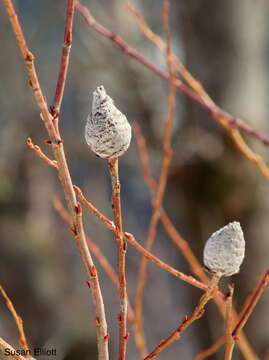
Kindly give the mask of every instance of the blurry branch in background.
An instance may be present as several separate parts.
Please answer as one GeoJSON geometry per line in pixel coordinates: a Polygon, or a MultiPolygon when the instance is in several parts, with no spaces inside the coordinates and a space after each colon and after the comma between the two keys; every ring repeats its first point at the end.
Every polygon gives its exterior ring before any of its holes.
{"type": "Polygon", "coordinates": [[[19,343],[28,355],[27,354],[25,358],[32,359],[32,357],[29,353],[30,348],[28,344],[24,329],[23,322],[22,318],[19,316],[12,302],[5,291],[1,285],[0,286],[0,293],[5,300],[6,301],[6,305],[13,317],[15,321],[18,330],[19,336],[19,343]]]}
{"type": "MultiPolygon", "coordinates": [[[[63,142],[58,131],[57,125],[54,124],[52,115],[50,113],[40,86],[34,63],[34,57],[28,48],[25,38],[16,13],[11,0],[3,0],[11,24],[19,46],[29,77],[29,85],[33,90],[37,104],[41,112],[41,117],[49,135],[52,149],[57,162],[59,178],[63,189],[70,214],[72,218],[74,235],[87,273],[91,284],[90,290],[93,302],[96,319],[96,327],[99,358],[103,360],[108,360],[108,344],[107,327],[103,299],[99,283],[97,271],[92,260],[91,254],[88,247],[85,235],[82,219],[82,209],[80,205],[77,201],[65,155],[63,142]]],[[[74,0],[68,2],[68,9],[73,8],[74,0]]],[[[72,22],[69,18],[70,26],[68,25],[69,31],[72,31],[72,22]]],[[[64,76],[61,86],[64,90],[65,78],[64,76]]],[[[69,16],[69,11],[66,15],[69,16]]],[[[66,69],[68,64],[67,60],[66,69]]]]}
{"type": "MultiPolygon", "coordinates": [[[[195,80],[187,71],[179,61],[178,64],[178,69],[183,77],[194,90],[187,86],[181,81],[177,79],[175,86],[178,89],[195,102],[199,104],[208,111],[210,116],[226,129],[238,148],[261,172],[269,181],[269,170],[265,162],[261,156],[252,151],[244,141],[238,130],[243,132],[261,142],[266,146],[269,146],[269,137],[258,132],[253,129],[242,120],[229,114],[216,105],[205,92],[200,83],[195,80]]],[[[148,60],[139,52],[133,48],[119,36],[106,28],[95,20],[88,8],[77,1],[76,4],[76,8],[83,17],[88,25],[100,34],[114,42],[122,51],[122,53],[131,57],[165,80],[169,82],[169,74],[148,60]]],[[[148,32],[144,33],[147,37],[148,32]]]]}
{"type": "MultiPolygon", "coordinates": [[[[176,75],[172,61],[171,38],[169,23],[169,2],[164,0],[163,7],[163,24],[167,45],[166,43],[165,55],[169,76],[169,90],[167,102],[167,113],[163,128],[163,156],[158,183],[154,192],[152,203],[153,205],[153,210],[149,224],[147,236],[144,247],[147,251],[151,251],[156,236],[158,223],[160,218],[163,199],[166,190],[168,174],[173,154],[171,142],[175,110],[176,96],[176,87],[175,89],[176,75]]],[[[147,262],[146,258],[142,257],[139,265],[135,303],[135,324],[137,328],[137,336],[139,336],[139,349],[142,356],[145,357],[147,353],[145,336],[143,326],[143,296],[146,282],[147,262]]]]}
{"type": "MultiPolygon", "coordinates": [[[[219,125],[225,129],[237,148],[241,151],[244,156],[256,166],[266,179],[269,180],[269,169],[262,157],[251,150],[242,137],[236,125],[228,121],[227,118],[206,92],[201,83],[195,79],[192,75],[180,61],[178,57],[173,54],[172,57],[174,64],[184,80],[191,89],[206,103],[209,108],[212,107],[211,115],[213,119],[217,121],[219,125]]],[[[165,53],[165,42],[161,38],[161,37],[153,32],[140,13],[127,1],[125,5],[137,22],[142,33],[146,37],[158,47],[161,52],[165,53]]],[[[268,146],[267,140],[265,144],[268,146]]]]}
{"type": "Polygon", "coordinates": [[[160,341],[156,348],[144,359],[147,360],[154,359],[158,354],[174,342],[180,339],[182,332],[188,328],[193,322],[201,318],[205,311],[205,307],[207,303],[211,300],[214,295],[214,293],[217,289],[220,278],[219,276],[214,275],[211,280],[209,286],[208,290],[202,296],[192,315],[190,317],[186,316],[183,320],[179,327],[168,337],[164,340],[160,341]]]}
{"type": "Polygon", "coordinates": [[[234,290],[234,286],[233,285],[229,285],[229,292],[225,299],[226,303],[226,329],[225,340],[226,344],[225,349],[224,360],[231,360],[232,358],[232,354],[234,346],[234,343],[232,335],[233,327],[234,319],[233,321],[232,310],[232,303],[234,290]]]}

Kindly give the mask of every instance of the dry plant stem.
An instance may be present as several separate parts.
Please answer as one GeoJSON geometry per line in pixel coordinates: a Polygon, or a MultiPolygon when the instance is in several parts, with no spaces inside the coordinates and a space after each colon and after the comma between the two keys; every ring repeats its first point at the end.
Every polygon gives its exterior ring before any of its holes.
{"type": "Polygon", "coordinates": [[[51,141],[52,148],[58,167],[58,174],[62,185],[69,210],[72,217],[73,227],[77,242],[84,264],[92,282],[91,290],[96,318],[96,324],[98,345],[99,359],[106,360],[109,358],[108,353],[107,328],[102,296],[95,267],[93,267],[93,263],[91,257],[86,241],[80,208],[77,202],[72,182],[66,160],[62,141],[59,136],[57,131],[53,124],[53,120],[46,103],[39,83],[34,64],[34,57],[28,48],[20,25],[11,0],[3,0],[5,7],[23,57],[30,81],[28,81],[34,92],[37,104],[41,111],[41,117],[45,125],[51,141]]]}
{"type": "Polygon", "coordinates": [[[69,62],[69,57],[72,44],[72,35],[73,21],[75,4],[75,0],[67,0],[67,5],[65,25],[64,40],[61,57],[60,67],[57,82],[54,99],[54,103],[52,107],[53,112],[56,112],[57,118],[60,110],[61,105],[63,97],[65,86],[69,62]]]}
{"type": "Polygon", "coordinates": [[[255,307],[261,296],[265,290],[266,286],[268,285],[269,279],[269,269],[266,274],[265,274],[260,282],[260,283],[253,295],[252,298],[249,303],[242,315],[238,323],[232,333],[234,340],[238,340],[238,337],[240,332],[246,323],[249,317],[253,311],[255,307]]]}
{"type": "MultiPolygon", "coordinates": [[[[10,352],[10,353],[14,353],[17,351],[14,348],[1,338],[0,339],[0,348],[4,353],[7,348],[10,352]]],[[[25,360],[26,358],[20,355],[11,355],[12,358],[16,360],[25,360]]],[[[33,358],[32,358],[33,360],[35,359],[33,358]]]]}
{"type": "Polygon", "coordinates": [[[160,342],[156,347],[145,359],[146,360],[154,359],[162,351],[170,345],[177,340],[181,338],[181,333],[185,330],[195,321],[199,319],[203,316],[205,310],[205,306],[210,299],[212,299],[217,288],[220,278],[216,276],[213,276],[210,282],[209,288],[202,296],[192,315],[189,317],[186,316],[185,318],[178,328],[168,337],[160,342]]]}
{"type": "Polygon", "coordinates": [[[194,359],[195,360],[202,360],[216,353],[218,353],[217,352],[225,342],[225,336],[221,336],[217,341],[208,348],[198,353],[194,359]]]}
{"type": "MultiPolygon", "coordinates": [[[[171,36],[169,26],[169,2],[164,0],[163,17],[164,31],[165,31],[167,43],[165,56],[166,56],[167,65],[170,79],[169,83],[168,106],[167,117],[164,124],[163,149],[163,157],[158,185],[153,200],[153,212],[151,217],[146,241],[145,242],[145,248],[147,251],[151,251],[156,235],[157,226],[160,218],[162,203],[167,183],[168,174],[173,154],[171,143],[171,138],[175,108],[176,86],[175,88],[176,76],[172,63],[171,52],[171,36]]],[[[135,321],[137,328],[138,341],[140,352],[144,357],[147,353],[145,336],[143,329],[143,295],[146,281],[147,261],[147,257],[142,257],[139,267],[135,303],[135,321]]]]}
{"type": "MultiPolygon", "coordinates": [[[[252,162],[258,169],[267,180],[269,180],[269,169],[266,164],[262,157],[251,150],[245,142],[237,129],[232,126],[222,115],[216,113],[215,116],[213,113],[212,117],[226,130],[236,146],[248,160],[252,162]]],[[[173,62],[185,81],[208,105],[213,107],[217,107],[217,106],[206,92],[202,85],[196,80],[179,60],[175,55],[172,55],[173,62]]],[[[151,41],[164,53],[166,47],[164,41],[156,34],[151,30],[141,15],[128,1],[125,5],[137,21],[141,31],[147,38],[151,41]]]]}
{"type": "Polygon", "coordinates": [[[126,352],[128,336],[127,331],[127,297],[126,274],[126,255],[127,245],[126,241],[123,236],[122,221],[121,205],[120,190],[120,185],[118,165],[118,158],[108,160],[108,165],[111,178],[112,192],[112,205],[114,214],[115,230],[115,239],[117,244],[118,254],[118,272],[119,284],[120,306],[120,311],[118,319],[119,321],[119,353],[118,360],[125,360],[126,356],[126,352]]]}
{"type": "Polygon", "coordinates": [[[233,325],[232,308],[232,303],[234,288],[234,286],[229,286],[229,293],[226,298],[226,334],[225,338],[226,344],[225,349],[224,360],[231,360],[232,358],[232,354],[234,346],[234,340],[232,336],[233,325]]]}
{"type": "MultiPolygon", "coordinates": [[[[88,236],[86,236],[87,242],[90,249],[93,254],[96,258],[108,277],[116,287],[117,288],[119,288],[119,284],[117,275],[113,268],[106,257],[105,256],[99,246],[88,236]]],[[[63,206],[59,199],[55,197],[54,196],[53,203],[55,209],[64,221],[72,227],[72,220],[69,214],[63,206]]],[[[134,315],[133,310],[129,302],[128,303],[128,313],[127,315],[128,321],[133,322],[134,319],[134,315]]],[[[72,231],[72,235],[74,235],[73,233],[72,231]]]]}
{"type": "MultiPolygon", "coordinates": [[[[88,8],[83,5],[78,1],[76,3],[76,8],[83,17],[87,24],[100,34],[114,42],[122,51],[124,54],[132,57],[153,72],[165,80],[169,82],[169,74],[158,67],[147,59],[138,51],[128,45],[129,44],[119,36],[106,28],[95,20],[88,8]]],[[[179,80],[177,80],[176,87],[187,96],[191,98],[195,102],[199,104],[207,110],[214,120],[216,115],[217,116],[224,118],[231,128],[237,128],[242,131],[262,142],[265,146],[269,146],[269,137],[254,130],[240,119],[233,116],[224,111],[215,104],[213,105],[206,101],[179,80]]]]}
{"type": "MultiPolygon", "coordinates": [[[[12,302],[1,285],[0,286],[0,293],[3,297],[5,299],[7,308],[8,308],[12,315],[16,323],[19,335],[19,342],[20,344],[26,352],[26,355],[29,351],[29,347],[24,330],[23,322],[22,318],[18,315],[14,306],[12,302]]],[[[32,359],[32,356],[29,354],[25,356],[27,357],[26,358],[32,359]]]]}

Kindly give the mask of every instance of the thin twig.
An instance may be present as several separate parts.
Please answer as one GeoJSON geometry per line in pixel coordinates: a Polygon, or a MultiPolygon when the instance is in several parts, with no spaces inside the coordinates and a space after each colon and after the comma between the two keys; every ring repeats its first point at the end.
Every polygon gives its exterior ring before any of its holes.
{"type": "Polygon", "coordinates": [[[74,184],[74,189],[78,197],[93,215],[97,217],[104,223],[107,228],[115,232],[115,227],[114,223],[101,213],[91,202],[86,199],[80,188],[75,185],[74,184]]]}
{"type": "Polygon", "coordinates": [[[38,145],[34,145],[31,138],[29,136],[26,141],[27,146],[31,149],[35,151],[38,156],[50,165],[58,169],[58,166],[57,161],[53,160],[52,160],[47,156],[44,153],[38,145]]]}
{"type": "Polygon", "coordinates": [[[30,348],[28,344],[24,329],[23,322],[22,318],[19,316],[11,300],[1,285],[0,286],[0,293],[6,301],[6,305],[13,317],[17,326],[18,331],[19,335],[19,342],[21,346],[22,346],[26,353],[26,358],[32,359],[32,356],[29,354],[30,348]]]}
{"type": "Polygon", "coordinates": [[[51,111],[54,118],[53,120],[55,127],[59,132],[58,125],[59,114],[63,97],[67,75],[69,62],[69,58],[72,44],[72,33],[74,12],[75,4],[76,0],[67,0],[67,4],[65,24],[64,39],[62,50],[60,66],[54,98],[54,103],[51,108],[51,111]]]}
{"type": "Polygon", "coordinates": [[[127,332],[127,299],[126,268],[126,257],[127,245],[126,241],[123,236],[121,207],[120,186],[119,174],[118,165],[118,158],[108,160],[108,166],[111,178],[112,192],[112,204],[114,216],[115,230],[115,239],[117,244],[118,254],[118,272],[119,284],[120,306],[120,311],[118,319],[119,321],[119,349],[118,360],[125,360],[126,356],[127,342],[129,335],[127,332]]]}
{"type": "Polygon", "coordinates": [[[210,283],[209,288],[202,296],[192,315],[189,317],[186,316],[183,321],[177,329],[168,337],[160,342],[156,347],[145,359],[146,360],[154,359],[162,351],[170,345],[177,340],[181,338],[181,334],[187,328],[195,321],[201,318],[205,311],[205,306],[211,298],[212,299],[217,288],[220,278],[216,276],[213,276],[210,283]]]}
{"type": "Polygon", "coordinates": [[[51,143],[52,148],[58,167],[58,173],[64,192],[69,211],[72,217],[73,227],[77,242],[86,270],[90,277],[91,282],[91,290],[96,318],[96,323],[99,359],[108,360],[109,357],[108,352],[107,329],[105,314],[102,295],[99,284],[96,270],[93,264],[87,244],[83,227],[81,208],[77,201],[73,186],[64,151],[63,142],[60,138],[58,132],[53,123],[53,118],[49,111],[37,77],[34,61],[34,56],[29,50],[20,24],[11,0],[3,0],[7,12],[21,52],[24,59],[29,78],[29,83],[33,90],[37,104],[41,112],[41,117],[46,127],[51,143]]]}
{"type": "Polygon", "coordinates": [[[225,338],[226,344],[225,349],[224,360],[231,360],[234,346],[234,340],[232,336],[232,332],[234,323],[232,313],[232,303],[234,288],[234,286],[229,286],[229,293],[226,298],[226,334],[225,338]]]}
{"type": "MultiPolygon", "coordinates": [[[[169,82],[169,74],[145,58],[140,52],[129,46],[127,42],[123,40],[120,36],[112,32],[96,21],[89,9],[77,1],[76,4],[76,8],[83,17],[88,26],[92,28],[100,34],[114,42],[121,50],[124,54],[134,58],[134,59],[165,80],[169,82]]],[[[216,105],[214,106],[206,101],[178,79],[176,82],[176,87],[187,96],[207,110],[213,119],[217,116],[224,118],[229,125],[233,128],[236,128],[255,138],[266,146],[269,146],[269,137],[258,132],[253,129],[242,120],[229,114],[216,105]]]]}
{"type": "Polygon", "coordinates": [[[247,321],[250,315],[251,315],[261,296],[265,290],[269,282],[269,270],[268,270],[261,280],[257,289],[254,293],[248,305],[245,310],[242,314],[240,319],[232,333],[232,335],[235,340],[238,340],[238,337],[240,332],[243,328],[247,321]]]}
{"type": "MultiPolygon", "coordinates": [[[[157,226],[160,218],[162,203],[167,183],[168,174],[173,154],[171,143],[171,139],[172,133],[175,108],[176,89],[175,85],[176,79],[176,74],[174,70],[171,55],[171,37],[169,25],[169,2],[165,0],[163,10],[163,21],[167,44],[165,53],[169,75],[169,84],[168,105],[167,116],[163,126],[164,130],[163,141],[163,156],[159,179],[155,195],[153,201],[153,212],[150,220],[147,237],[145,243],[145,249],[151,251],[156,235],[157,226]]],[[[137,334],[139,337],[139,348],[144,357],[147,353],[145,336],[143,328],[143,296],[146,282],[147,262],[147,257],[142,257],[139,265],[137,285],[135,300],[135,323],[137,327],[137,334]]]]}

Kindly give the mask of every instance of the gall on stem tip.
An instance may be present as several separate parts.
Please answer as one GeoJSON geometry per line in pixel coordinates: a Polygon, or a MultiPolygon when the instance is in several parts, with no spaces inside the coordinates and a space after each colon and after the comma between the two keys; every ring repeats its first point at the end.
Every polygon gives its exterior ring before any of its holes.
{"type": "Polygon", "coordinates": [[[209,271],[214,274],[218,276],[230,276],[239,272],[240,267],[244,258],[245,252],[245,244],[244,235],[239,222],[232,222],[213,233],[207,241],[204,248],[203,258],[204,264],[209,271]]]}
{"type": "Polygon", "coordinates": [[[93,93],[92,109],[87,119],[85,130],[85,138],[88,145],[95,154],[102,158],[111,159],[116,158],[124,154],[130,145],[131,137],[131,127],[125,115],[119,111],[111,97],[107,95],[105,88],[103,86],[99,86],[93,93]]]}

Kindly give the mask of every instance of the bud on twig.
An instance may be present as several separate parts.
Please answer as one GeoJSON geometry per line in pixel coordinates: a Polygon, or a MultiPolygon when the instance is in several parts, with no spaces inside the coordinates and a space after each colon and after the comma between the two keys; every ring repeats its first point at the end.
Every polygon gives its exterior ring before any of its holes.
{"type": "Polygon", "coordinates": [[[244,258],[245,248],[245,242],[243,233],[239,222],[232,222],[222,228],[211,235],[211,237],[207,241],[204,250],[204,264],[210,271],[218,276],[230,276],[234,274],[239,272],[240,266],[244,258]]]}
{"type": "Polygon", "coordinates": [[[87,144],[89,145],[92,151],[102,158],[112,159],[121,156],[128,149],[131,139],[131,128],[126,116],[119,111],[115,106],[113,100],[107,95],[104,86],[100,86],[94,91],[93,95],[92,110],[87,119],[87,122],[85,130],[85,136],[87,144]]]}

